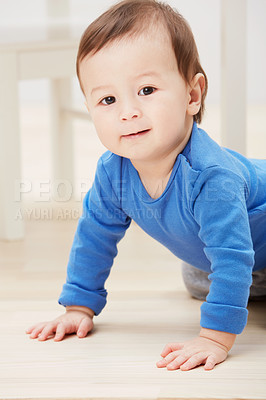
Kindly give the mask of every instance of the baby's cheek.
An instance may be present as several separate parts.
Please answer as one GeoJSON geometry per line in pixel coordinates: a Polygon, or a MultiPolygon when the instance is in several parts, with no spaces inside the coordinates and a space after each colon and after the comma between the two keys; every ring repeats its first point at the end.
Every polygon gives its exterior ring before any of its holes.
{"type": "Polygon", "coordinates": [[[103,145],[105,147],[110,151],[116,154],[117,152],[118,136],[116,132],[114,132],[112,125],[111,125],[107,123],[105,124],[100,124],[97,126],[95,126],[97,134],[99,139],[103,145]]]}
{"type": "Polygon", "coordinates": [[[101,130],[96,128],[96,130],[98,137],[104,146],[108,148],[109,150],[109,145],[111,142],[109,137],[108,139],[108,136],[101,130]]]}

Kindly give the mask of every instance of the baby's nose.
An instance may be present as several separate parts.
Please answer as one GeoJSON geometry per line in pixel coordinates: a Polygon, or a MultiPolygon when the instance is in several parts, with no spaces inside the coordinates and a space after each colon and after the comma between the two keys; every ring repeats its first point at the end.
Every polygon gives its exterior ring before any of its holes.
{"type": "Polygon", "coordinates": [[[123,115],[121,119],[125,121],[126,120],[130,120],[134,118],[138,118],[139,117],[139,113],[135,113],[137,112],[133,113],[127,113],[123,115]]]}
{"type": "Polygon", "coordinates": [[[141,110],[137,107],[132,106],[130,107],[126,107],[121,111],[120,115],[120,119],[123,121],[130,120],[141,117],[141,110]]]}

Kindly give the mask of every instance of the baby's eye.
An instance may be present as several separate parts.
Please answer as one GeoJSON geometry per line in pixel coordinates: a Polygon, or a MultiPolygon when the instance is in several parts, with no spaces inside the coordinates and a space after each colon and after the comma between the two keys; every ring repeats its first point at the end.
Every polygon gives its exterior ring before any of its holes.
{"type": "Polygon", "coordinates": [[[109,97],[106,97],[100,101],[101,104],[108,105],[112,104],[116,101],[115,98],[116,97],[111,96],[107,96],[109,97]]]}
{"type": "Polygon", "coordinates": [[[153,87],[144,87],[144,88],[140,90],[139,94],[142,95],[149,95],[153,93],[156,89],[153,87]]]}

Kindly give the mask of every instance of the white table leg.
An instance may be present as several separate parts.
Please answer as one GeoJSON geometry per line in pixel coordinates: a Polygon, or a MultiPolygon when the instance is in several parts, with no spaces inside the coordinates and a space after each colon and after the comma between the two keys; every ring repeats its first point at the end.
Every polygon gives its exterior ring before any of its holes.
{"type": "Polygon", "coordinates": [[[21,182],[20,165],[20,146],[19,123],[18,90],[17,64],[16,55],[12,53],[1,53],[0,56],[0,239],[14,240],[22,238],[24,234],[23,223],[21,209],[21,197],[19,191],[21,182]]]}
{"type": "Polygon", "coordinates": [[[246,60],[246,0],[222,0],[222,16],[221,27],[222,31],[221,40],[221,60],[222,68],[221,85],[222,105],[221,114],[222,142],[223,146],[230,148],[244,154],[246,153],[246,60]]]}
{"type": "MultiPolygon", "coordinates": [[[[68,78],[51,80],[51,135],[52,149],[53,171],[53,179],[56,181],[62,181],[62,193],[60,194],[60,190],[58,194],[60,195],[64,197],[65,186],[68,185],[68,190],[70,186],[73,188],[74,180],[73,149],[73,132],[72,125],[73,121],[64,111],[64,109],[70,108],[72,99],[71,80],[68,78]]],[[[59,189],[61,185],[57,185],[59,189]]]]}

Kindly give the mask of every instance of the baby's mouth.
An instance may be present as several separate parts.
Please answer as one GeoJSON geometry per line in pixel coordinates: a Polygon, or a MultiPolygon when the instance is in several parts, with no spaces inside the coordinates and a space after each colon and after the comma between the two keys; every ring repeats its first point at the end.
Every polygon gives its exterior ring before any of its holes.
{"type": "Polygon", "coordinates": [[[123,135],[123,137],[130,138],[139,137],[144,135],[150,131],[150,129],[146,129],[144,130],[138,131],[138,132],[125,135],[123,135]]]}

